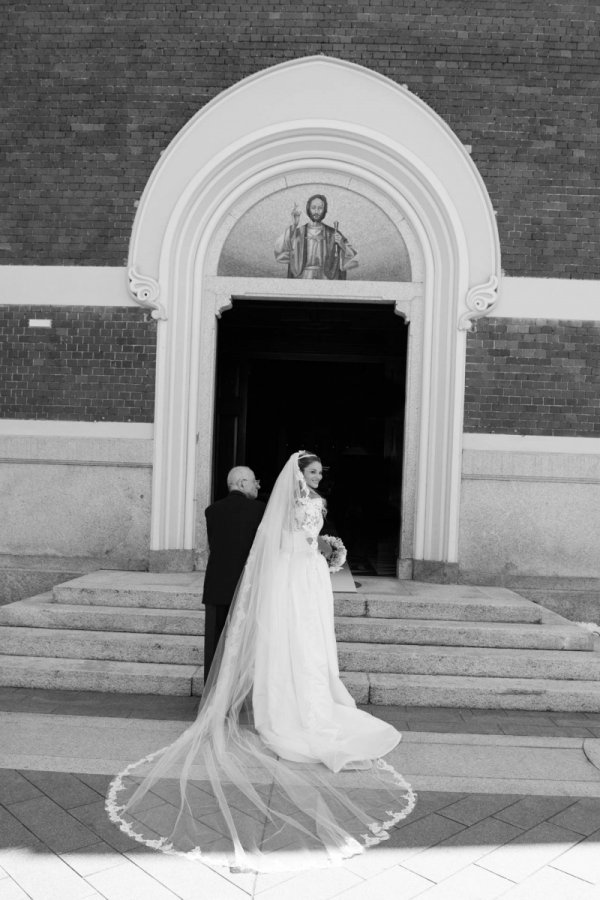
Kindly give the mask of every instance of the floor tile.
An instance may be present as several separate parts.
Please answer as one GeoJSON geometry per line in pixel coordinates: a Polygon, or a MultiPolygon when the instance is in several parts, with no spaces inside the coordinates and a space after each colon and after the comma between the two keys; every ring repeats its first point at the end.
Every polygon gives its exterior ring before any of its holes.
{"type": "Polygon", "coordinates": [[[27,771],[22,773],[27,780],[65,810],[77,806],[85,805],[98,800],[99,796],[97,792],[82,782],[73,775],[68,773],[27,771]]]}
{"type": "Polygon", "coordinates": [[[561,871],[572,875],[594,884],[600,884],[600,829],[552,861],[552,866],[561,871]]]}
{"type": "Polygon", "coordinates": [[[434,813],[430,815],[392,831],[388,840],[372,848],[366,852],[347,861],[344,867],[364,878],[369,878],[404,861],[430,847],[464,830],[463,826],[434,813]]]}
{"type": "Polygon", "coordinates": [[[0,864],[32,900],[88,900],[94,891],[87,882],[55,854],[50,852],[41,843],[34,847],[4,849],[0,851],[0,864]]]}
{"type": "MultiPolygon", "coordinates": [[[[31,830],[26,827],[7,809],[0,805],[0,849],[7,849],[13,847],[21,847],[31,845],[37,845],[39,842],[31,830]]],[[[0,868],[2,865],[2,860],[0,856],[0,868]]]]}
{"type": "Polygon", "coordinates": [[[418,854],[403,864],[412,871],[437,883],[485,857],[493,850],[505,844],[521,833],[518,828],[493,818],[489,818],[464,830],[439,844],[418,854]]]}
{"type": "Polygon", "coordinates": [[[552,867],[544,867],[501,896],[507,900],[598,900],[598,890],[590,884],[572,876],[561,872],[552,867]]]}
{"type": "Polygon", "coordinates": [[[95,844],[100,839],[118,851],[124,852],[140,845],[135,840],[124,833],[114,824],[110,821],[106,812],[104,801],[100,800],[92,804],[81,807],[76,807],[69,813],[76,818],[90,829],[96,835],[95,844]]]}
{"type": "MultiPolygon", "coordinates": [[[[95,888],[107,900],[151,900],[180,900],[175,892],[168,889],[129,860],[124,860],[121,865],[113,867],[104,871],[88,876],[87,882],[95,888]]],[[[200,886],[198,885],[198,897],[203,895],[200,886]]]]}
{"type": "Polygon", "coordinates": [[[301,898],[309,900],[329,900],[346,890],[361,883],[362,879],[345,868],[335,867],[327,869],[316,869],[298,874],[290,880],[266,890],[260,894],[261,900],[297,900],[301,898]]]}
{"type": "Polygon", "coordinates": [[[17,771],[9,769],[0,769],[0,801],[4,806],[17,802],[41,796],[41,792],[29,781],[17,771]]]}
{"type": "Polygon", "coordinates": [[[472,794],[440,810],[440,814],[468,826],[472,825],[515,803],[519,799],[514,795],[482,794],[472,794]]]}
{"type": "Polygon", "coordinates": [[[479,859],[479,866],[518,883],[536,871],[560,857],[579,840],[579,835],[545,822],[519,835],[510,842],[486,855],[483,859],[479,859]]]}
{"type": "Polygon", "coordinates": [[[82,877],[86,877],[90,875],[121,864],[124,857],[103,841],[82,849],[60,854],[61,859],[82,877]]]}
{"type": "Polygon", "coordinates": [[[10,805],[10,812],[52,850],[56,852],[64,852],[91,845],[98,842],[96,835],[76,819],[47,797],[42,797],[10,805]]]}
{"type": "MultiPolygon", "coordinates": [[[[199,862],[171,856],[161,853],[145,854],[134,850],[127,854],[127,858],[150,877],[170,890],[181,900],[199,900],[200,897],[212,900],[245,900],[251,896],[256,876],[252,874],[248,878],[249,890],[238,887],[225,877],[199,862]]],[[[223,870],[227,875],[229,870],[223,870]]]]}
{"type": "Polygon", "coordinates": [[[521,799],[506,808],[495,813],[495,817],[525,829],[530,829],[566,809],[574,803],[574,798],[562,797],[529,796],[521,799]]]}
{"type": "Polygon", "coordinates": [[[493,900],[497,897],[504,896],[505,892],[512,886],[512,882],[495,874],[480,868],[476,863],[468,866],[455,874],[430,888],[423,896],[423,900],[493,900]]]}
{"type": "Polygon", "coordinates": [[[583,835],[590,835],[600,827],[600,798],[581,798],[558,814],[549,819],[551,823],[583,835]]]}
{"type": "Polygon", "coordinates": [[[423,895],[431,886],[431,882],[399,866],[395,866],[336,895],[334,900],[385,900],[396,898],[406,900],[423,895]]]}
{"type": "Polygon", "coordinates": [[[0,879],[0,897],[4,900],[30,900],[30,897],[11,877],[7,876],[0,879]]]}
{"type": "Polygon", "coordinates": [[[113,779],[113,776],[101,774],[97,774],[75,773],[75,777],[90,787],[102,797],[106,796],[110,784],[113,779]]]}

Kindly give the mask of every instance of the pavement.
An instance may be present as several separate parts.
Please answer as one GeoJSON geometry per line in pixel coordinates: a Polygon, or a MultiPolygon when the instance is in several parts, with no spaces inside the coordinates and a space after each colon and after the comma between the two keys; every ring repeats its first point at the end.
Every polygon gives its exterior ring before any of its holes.
{"type": "Polygon", "coordinates": [[[600,898],[600,713],[521,712],[501,710],[363,706],[402,730],[404,739],[389,758],[419,793],[415,810],[391,832],[390,839],[339,867],[269,875],[241,874],[169,857],[135,843],[109,822],[104,811],[104,794],[116,769],[175,738],[195,716],[198,699],[5,688],[0,690],[0,900],[175,900],[245,900],[256,897],[266,900],[380,900],[421,897],[433,900],[482,900],[503,896],[515,900],[600,898]]]}

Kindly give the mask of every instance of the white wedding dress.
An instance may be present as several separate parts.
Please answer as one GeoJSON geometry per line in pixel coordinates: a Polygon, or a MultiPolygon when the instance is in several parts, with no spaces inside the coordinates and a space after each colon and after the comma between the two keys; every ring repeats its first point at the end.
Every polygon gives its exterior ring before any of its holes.
{"type": "Polygon", "coordinates": [[[258,634],[252,702],[256,729],[269,748],[285,759],[298,762],[321,762],[336,773],[349,764],[382,757],[393,749],[400,740],[400,733],[388,724],[357,709],[353,699],[340,679],[334,628],[334,610],[331,580],[326,560],[318,549],[318,536],[323,524],[323,499],[308,495],[297,497],[294,509],[293,530],[283,533],[272,606],[267,615],[268,626],[258,634]],[[280,601],[282,595],[288,599],[284,606],[280,601]]]}
{"type": "Polygon", "coordinates": [[[302,869],[332,865],[388,838],[390,829],[413,809],[416,797],[401,775],[382,757],[396,746],[401,737],[394,727],[358,709],[339,677],[333,619],[333,596],[327,563],[318,550],[317,537],[323,521],[322,499],[312,496],[300,470],[296,452],[278,477],[237,589],[202,698],[196,721],[172,744],[129,766],[111,783],[106,805],[109,816],[125,833],[158,850],[238,870],[269,871],[302,869]]]}

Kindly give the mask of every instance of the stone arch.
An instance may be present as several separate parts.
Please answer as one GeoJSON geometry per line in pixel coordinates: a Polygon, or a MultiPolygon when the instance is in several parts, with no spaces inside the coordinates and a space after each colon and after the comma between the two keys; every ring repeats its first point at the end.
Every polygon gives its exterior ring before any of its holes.
{"type": "MultiPolygon", "coordinates": [[[[494,213],[485,186],[465,147],[437,114],[403,86],[360,66],[321,56],[300,59],[259,72],[227,90],[201,110],[172,141],[152,173],[139,204],[130,244],[129,271],[131,291],[159,321],[151,551],[172,553],[178,565],[192,559],[207,489],[206,469],[210,468],[212,386],[205,383],[214,358],[216,318],[235,295],[292,296],[300,290],[307,299],[319,296],[319,282],[303,283],[238,285],[214,277],[214,260],[233,215],[278,179],[293,178],[310,170],[372,186],[409,224],[419,246],[422,279],[415,285],[363,282],[362,294],[373,302],[394,303],[398,312],[415,322],[412,352],[414,370],[411,429],[414,461],[413,512],[405,548],[413,559],[456,562],[464,382],[465,329],[494,305],[500,269],[499,243],[494,213]]],[[[348,298],[347,285],[328,283],[328,297],[348,298]]]]}

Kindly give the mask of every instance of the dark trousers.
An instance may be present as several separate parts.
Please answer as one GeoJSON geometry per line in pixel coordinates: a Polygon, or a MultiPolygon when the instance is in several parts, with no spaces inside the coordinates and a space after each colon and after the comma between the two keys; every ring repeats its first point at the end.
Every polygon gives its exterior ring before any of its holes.
{"type": "Polygon", "coordinates": [[[204,652],[204,682],[206,683],[220,637],[224,627],[229,611],[229,606],[221,605],[218,606],[205,604],[205,629],[204,652]]]}

